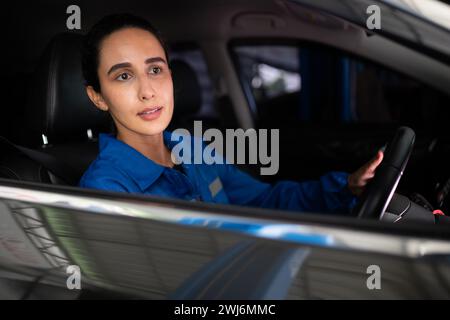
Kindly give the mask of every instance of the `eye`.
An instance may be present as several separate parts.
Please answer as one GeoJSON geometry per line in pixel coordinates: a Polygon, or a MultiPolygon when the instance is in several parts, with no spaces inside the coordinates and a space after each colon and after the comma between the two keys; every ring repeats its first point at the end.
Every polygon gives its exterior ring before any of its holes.
{"type": "Polygon", "coordinates": [[[152,67],[150,69],[150,73],[154,74],[158,74],[162,72],[162,68],[157,66],[152,67]]]}
{"type": "Polygon", "coordinates": [[[121,73],[116,79],[116,80],[123,81],[129,80],[131,77],[128,73],[124,72],[125,73],[121,73]]]}

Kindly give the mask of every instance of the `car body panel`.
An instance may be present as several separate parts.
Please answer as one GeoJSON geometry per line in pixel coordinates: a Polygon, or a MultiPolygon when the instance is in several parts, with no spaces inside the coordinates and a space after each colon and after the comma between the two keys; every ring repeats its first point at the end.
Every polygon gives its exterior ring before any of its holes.
{"type": "Polygon", "coordinates": [[[1,281],[5,289],[3,298],[52,298],[73,299],[113,297],[156,299],[168,298],[179,299],[348,299],[450,298],[450,242],[443,237],[419,237],[383,233],[361,229],[356,230],[344,227],[333,227],[302,221],[302,216],[271,218],[225,213],[219,208],[213,212],[208,212],[197,205],[198,209],[184,207],[172,202],[154,202],[142,197],[124,196],[120,199],[108,195],[83,197],[37,188],[23,189],[12,186],[1,186],[0,190],[1,246],[1,281]],[[66,269],[70,264],[81,268],[81,290],[70,290],[65,286],[69,275],[66,269]],[[369,289],[367,284],[371,275],[367,268],[375,265],[381,269],[381,290],[369,289]]]}

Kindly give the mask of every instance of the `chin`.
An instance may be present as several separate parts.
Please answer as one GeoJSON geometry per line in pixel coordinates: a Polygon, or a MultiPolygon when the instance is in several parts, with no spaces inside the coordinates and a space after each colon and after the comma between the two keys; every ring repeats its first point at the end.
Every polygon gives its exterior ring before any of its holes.
{"type": "Polygon", "coordinates": [[[155,123],[149,123],[141,127],[139,131],[140,132],[145,135],[154,135],[162,133],[168,126],[170,122],[171,121],[165,121],[161,120],[159,121],[155,121],[155,123]]]}

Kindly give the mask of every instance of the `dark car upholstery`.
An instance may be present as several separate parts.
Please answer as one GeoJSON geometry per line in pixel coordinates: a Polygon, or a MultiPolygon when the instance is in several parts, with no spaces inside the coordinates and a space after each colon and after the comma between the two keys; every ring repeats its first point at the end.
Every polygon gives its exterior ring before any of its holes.
{"type": "MultiPolygon", "coordinates": [[[[80,175],[95,157],[97,150],[95,134],[111,128],[111,121],[108,115],[95,108],[86,95],[82,79],[80,55],[81,36],[74,34],[60,34],[51,40],[40,60],[32,76],[26,100],[26,106],[20,116],[16,116],[20,121],[15,128],[19,129],[14,136],[15,143],[53,155],[59,161],[75,172],[80,175]],[[90,139],[87,134],[88,130],[93,131],[90,139]],[[44,143],[43,136],[45,136],[48,143],[44,143]],[[25,123],[25,128],[19,124],[25,123]]],[[[2,153],[1,164],[1,174],[6,177],[29,181],[63,183],[64,181],[50,173],[40,164],[14,149],[10,149],[2,153]]]]}

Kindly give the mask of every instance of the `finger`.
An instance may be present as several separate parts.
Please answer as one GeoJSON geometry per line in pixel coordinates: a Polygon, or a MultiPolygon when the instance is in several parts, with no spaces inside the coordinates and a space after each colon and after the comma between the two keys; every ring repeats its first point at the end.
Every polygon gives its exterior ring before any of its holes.
{"type": "Polygon", "coordinates": [[[377,154],[362,166],[361,169],[364,171],[372,167],[375,162],[379,161],[380,157],[380,151],[378,151],[377,154]]]}
{"type": "Polygon", "coordinates": [[[356,186],[362,186],[368,183],[374,176],[374,174],[369,173],[361,176],[359,178],[355,183],[356,186]]]}
{"type": "Polygon", "coordinates": [[[369,162],[368,169],[370,171],[375,171],[375,169],[379,166],[383,159],[384,155],[382,151],[378,151],[376,156],[369,162]]]}
{"type": "Polygon", "coordinates": [[[365,181],[372,179],[375,175],[374,172],[368,172],[361,178],[365,181]]]}
{"type": "Polygon", "coordinates": [[[382,151],[378,151],[373,160],[373,162],[375,162],[379,164],[383,160],[384,154],[382,151]]]}

